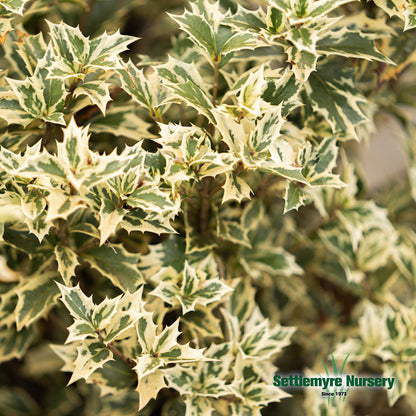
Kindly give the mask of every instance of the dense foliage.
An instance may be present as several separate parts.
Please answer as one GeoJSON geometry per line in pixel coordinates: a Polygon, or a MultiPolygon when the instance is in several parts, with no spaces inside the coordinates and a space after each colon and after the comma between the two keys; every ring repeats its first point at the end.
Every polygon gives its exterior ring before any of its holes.
{"type": "Polygon", "coordinates": [[[416,269],[416,3],[412,0],[377,0],[373,2],[342,0],[195,1],[188,3],[147,0],[105,1],[0,0],[0,146],[0,415],[150,415],[223,416],[379,414],[388,407],[396,416],[416,413],[416,306],[414,298],[416,269]],[[408,176],[387,192],[369,195],[350,146],[378,134],[376,120],[387,113],[401,125],[408,176]],[[346,400],[325,401],[318,390],[284,391],[272,384],[275,371],[320,373],[331,352],[341,363],[348,357],[348,371],[395,377],[394,389],[373,391],[351,390],[346,400]]]}

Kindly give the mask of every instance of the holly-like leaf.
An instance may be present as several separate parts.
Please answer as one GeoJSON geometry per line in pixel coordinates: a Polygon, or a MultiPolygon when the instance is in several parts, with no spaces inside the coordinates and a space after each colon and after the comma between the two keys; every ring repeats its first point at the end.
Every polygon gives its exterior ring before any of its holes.
{"type": "Polygon", "coordinates": [[[251,196],[252,191],[250,187],[244,180],[237,176],[233,173],[228,173],[228,171],[225,175],[225,182],[223,186],[224,192],[223,196],[222,203],[232,200],[236,200],[239,202],[246,198],[250,199],[250,194],[251,196]]]}
{"type": "Polygon", "coordinates": [[[127,204],[133,207],[143,209],[143,210],[156,212],[160,214],[170,211],[175,211],[176,213],[177,208],[176,204],[172,200],[170,193],[161,191],[153,186],[142,186],[136,190],[130,195],[126,201],[127,204]]]}
{"type": "Polygon", "coordinates": [[[310,200],[307,194],[299,186],[292,182],[287,186],[284,198],[285,201],[284,212],[285,213],[292,210],[298,210],[302,206],[306,205],[310,200]]]}
{"type": "Polygon", "coordinates": [[[144,282],[142,275],[137,267],[140,255],[130,253],[121,245],[113,244],[111,247],[104,245],[100,247],[95,247],[84,251],[80,256],[103,275],[109,278],[114,285],[125,291],[127,290],[134,291],[144,282]]]}
{"type": "Polygon", "coordinates": [[[121,337],[128,329],[133,328],[135,323],[143,313],[142,288],[133,293],[128,292],[121,296],[111,299],[106,299],[98,305],[94,305],[91,298],[85,296],[78,286],[74,288],[69,288],[62,285],[58,285],[62,295],[61,299],[71,314],[74,318],[74,323],[69,329],[69,334],[67,342],[78,341],[90,337],[97,338],[104,346],[121,337]]]}
{"type": "Polygon", "coordinates": [[[3,325],[0,329],[0,362],[4,362],[14,358],[20,359],[26,352],[35,338],[36,337],[36,333],[33,327],[23,328],[18,332],[15,326],[8,327],[3,325]]]}
{"type": "Polygon", "coordinates": [[[206,116],[210,121],[214,120],[211,110],[213,108],[212,99],[208,92],[208,88],[202,79],[197,69],[195,64],[187,64],[170,57],[168,63],[157,67],[157,70],[160,78],[164,80],[167,88],[173,93],[172,98],[168,98],[167,102],[172,102],[176,98],[180,99],[196,109],[206,116]]]}
{"type": "Polygon", "coordinates": [[[411,0],[393,0],[389,1],[387,0],[376,0],[375,2],[377,6],[381,7],[389,16],[396,16],[402,19],[405,23],[404,30],[408,30],[412,29],[416,27],[416,8],[414,4],[411,0]]]}
{"type": "Polygon", "coordinates": [[[105,117],[101,114],[91,119],[91,123],[89,131],[95,133],[109,133],[115,135],[116,137],[123,136],[134,140],[139,141],[145,138],[155,138],[154,134],[150,133],[148,130],[152,124],[146,122],[135,114],[135,110],[133,106],[127,105],[129,106],[124,106],[110,107],[106,112],[105,117]]]}
{"type": "Polygon", "coordinates": [[[221,25],[221,21],[226,22],[226,15],[222,14],[218,6],[210,6],[206,3],[206,7],[214,9],[213,13],[206,13],[205,6],[202,14],[198,13],[202,11],[195,8],[193,13],[186,11],[182,16],[170,15],[179,25],[181,30],[187,33],[192,41],[203,50],[210,59],[216,59],[218,63],[223,55],[224,57],[233,52],[245,49],[254,49],[259,43],[255,35],[248,31],[244,32],[242,31],[234,32],[228,27],[221,25]]]}
{"type": "Polygon", "coordinates": [[[356,127],[368,120],[364,110],[359,106],[366,106],[367,102],[357,89],[346,72],[343,74],[337,74],[320,71],[311,75],[305,87],[314,110],[322,114],[330,125],[334,133],[338,132],[352,135],[353,137],[357,138],[356,127]]]}
{"type": "Polygon", "coordinates": [[[79,263],[78,256],[71,248],[60,243],[58,243],[55,247],[54,251],[57,263],[58,263],[58,270],[61,275],[63,280],[66,285],[70,285],[70,280],[75,274],[75,269],[79,263]]]}
{"type": "Polygon", "coordinates": [[[280,77],[272,81],[268,81],[267,86],[263,93],[262,98],[271,104],[277,106],[282,103],[282,114],[285,115],[289,114],[293,109],[301,105],[298,95],[302,88],[302,83],[297,80],[291,71],[286,70],[280,77]]]}
{"type": "Polygon", "coordinates": [[[101,200],[100,219],[100,223],[99,227],[100,233],[100,245],[104,244],[110,236],[110,235],[114,233],[122,220],[125,213],[125,210],[116,206],[111,199],[103,195],[101,200]]]}
{"type": "Polygon", "coordinates": [[[371,34],[367,34],[360,31],[350,30],[346,27],[333,29],[317,42],[317,50],[322,54],[328,55],[333,54],[347,57],[374,60],[391,64],[394,64],[389,58],[384,55],[376,48],[375,41],[375,36],[371,34]]]}
{"type": "Polygon", "coordinates": [[[112,354],[101,342],[93,340],[86,340],[77,348],[77,357],[73,364],[74,364],[73,373],[68,383],[68,385],[82,378],[88,381],[90,375],[98,369],[103,367],[105,363],[114,359],[112,354]]]}
{"type": "Polygon", "coordinates": [[[49,69],[50,77],[63,79],[75,76],[83,77],[88,71],[100,69],[105,70],[112,70],[121,68],[121,64],[118,55],[122,52],[126,50],[128,45],[137,39],[136,37],[121,35],[118,31],[110,36],[106,32],[97,38],[90,40],[83,35],[78,27],[74,28],[62,22],[59,24],[48,22],[50,29],[50,34],[56,58],[49,69]]]}
{"type": "Polygon", "coordinates": [[[164,281],[162,276],[162,280],[151,294],[161,298],[166,302],[174,306],[180,304],[182,308],[182,315],[194,310],[197,304],[204,306],[220,300],[228,293],[233,290],[218,278],[211,279],[207,279],[206,274],[193,268],[186,262],[184,270],[181,275],[177,275],[175,271],[171,269],[167,272],[168,280],[164,281]]]}
{"type": "Polygon", "coordinates": [[[216,40],[214,31],[212,27],[207,20],[204,15],[194,14],[186,10],[184,14],[180,16],[170,15],[179,25],[181,30],[182,30],[188,34],[193,42],[202,48],[211,56],[216,54],[217,50],[216,40]]]}
{"type": "Polygon", "coordinates": [[[136,322],[136,328],[138,339],[142,352],[136,359],[137,364],[134,368],[138,376],[138,385],[137,390],[140,397],[140,409],[144,407],[151,398],[156,396],[158,391],[166,385],[163,379],[163,367],[171,363],[191,362],[196,361],[203,360],[202,349],[194,349],[187,345],[178,344],[177,339],[180,334],[178,328],[179,324],[178,320],[158,334],[157,327],[154,323],[151,313],[146,313],[136,322]],[[157,382],[152,389],[146,388],[142,396],[140,388],[142,380],[149,385],[150,381],[157,382]]]}
{"type": "Polygon", "coordinates": [[[22,283],[17,290],[18,300],[14,313],[16,318],[16,322],[17,330],[30,326],[34,321],[45,315],[51,306],[56,303],[59,296],[59,291],[54,281],[57,277],[55,272],[45,272],[36,274],[26,279],[22,283]]]}
{"type": "MultiPolygon", "coordinates": [[[[53,61],[52,49],[49,46],[43,58],[39,61],[33,76],[29,77],[24,80],[16,80],[8,78],[8,82],[14,93],[19,103],[20,110],[27,114],[33,120],[38,119],[56,124],[65,125],[65,121],[62,112],[64,108],[66,95],[67,94],[63,80],[57,79],[48,79],[48,67],[50,67],[53,61]]],[[[25,126],[25,121],[22,122],[25,126]]]]}
{"type": "Polygon", "coordinates": [[[0,2],[0,6],[2,7],[9,12],[22,15],[25,4],[30,0],[3,0],[0,2]]]}
{"type": "Polygon", "coordinates": [[[34,415],[41,412],[40,408],[36,401],[33,399],[31,395],[21,388],[17,387],[6,387],[4,386],[0,388],[0,414],[9,414],[15,416],[27,416],[34,415]]]}
{"type": "Polygon", "coordinates": [[[270,275],[283,276],[289,277],[293,275],[297,275],[302,274],[302,269],[297,265],[293,256],[280,247],[261,246],[261,245],[249,250],[244,250],[241,259],[241,263],[248,274],[255,278],[260,278],[262,273],[269,273],[270,275]]]}
{"type": "Polygon", "coordinates": [[[139,104],[143,107],[149,110],[152,117],[159,118],[162,103],[166,101],[167,96],[166,89],[161,87],[161,81],[158,72],[154,72],[145,76],[144,71],[138,69],[130,60],[125,64],[123,64],[123,68],[117,71],[120,77],[123,89],[139,104]]]}
{"type": "Polygon", "coordinates": [[[75,97],[82,95],[88,96],[91,102],[99,108],[104,116],[108,102],[112,100],[109,91],[110,84],[105,82],[99,81],[90,81],[82,84],[75,89],[73,95],[75,97]]]}

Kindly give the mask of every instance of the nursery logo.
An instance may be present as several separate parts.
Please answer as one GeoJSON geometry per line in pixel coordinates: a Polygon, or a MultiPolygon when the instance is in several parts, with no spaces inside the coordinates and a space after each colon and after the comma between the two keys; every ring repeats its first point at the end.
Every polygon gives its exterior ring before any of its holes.
{"type": "Polygon", "coordinates": [[[349,355],[345,358],[340,369],[338,369],[335,359],[331,352],[332,370],[332,374],[328,369],[324,361],[322,361],[326,375],[306,376],[297,374],[295,375],[283,375],[276,373],[274,377],[274,381],[273,385],[277,387],[298,388],[321,388],[321,396],[328,399],[328,404],[330,400],[334,401],[336,397],[344,401],[350,389],[356,387],[367,388],[378,388],[383,387],[390,390],[394,387],[395,378],[391,377],[363,376],[358,376],[350,374],[344,374],[344,369],[348,359],[349,355]]]}

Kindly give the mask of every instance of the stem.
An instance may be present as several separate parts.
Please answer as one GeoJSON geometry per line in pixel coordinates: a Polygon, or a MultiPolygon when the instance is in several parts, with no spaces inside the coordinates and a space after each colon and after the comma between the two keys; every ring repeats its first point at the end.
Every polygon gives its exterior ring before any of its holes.
{"type": "Polygon", "coordinates": [[[89,249],[98,245],[99,243],[99,241],[95,239],[93,240],[91,240],[85,243],[83,246],[76,250],[76,252],[78,255],[83,253],[85,251],[89,249]]]}
{"type": "Polygon", "coordinates": [[[65,246],[69,246],[68,235],[66,227],[66,223],[64,219],[60,218],[58,220],[58,227],[56,228],[52,228],[53,231],[59,239],[60,243],[65,246]]]}
{"type": "MultiPolygon", "coordinates": [[[[208,226],[210,210],[211,189],[214,181],[213,177],[203,177],[201,183],[200,201],[199,230],[200,234],[204,236],[208,235],[208,226]]],[[[213,95],[212,99],[212,103],[215,108],[216,104],[218,89],[219,63],[219,57],[216,53],[213,60],[214,68],[213,95]]],[[[211,131],[209,132],[212,137],[215,128],[211,123],[210,125],[211,131]]]]}
{"type": "Polygon", "coordinates": [[[54,137],[55,130],[55,126],[53,123],[47,122],[46,123],[45,132],[43,137],[42,140],[42,146],[45,147],[46,147],[47,144],[51,142],[54,137]]]}
{"type": "Polygon", "coordinates": [[[219,65],[219,56],[215,54],[213,62],[214,66],[214,75],[213,94],[212,103],[215,108],[216,106],[216,102],[218,90],[218,85],[219,65]]]}
{"type": "Polygon", "coordinates": [[[203,177],[201,183],[202,181],[202,188],[200,194],[200,204],[199,227],[199,231],[201,235],[206,236],[208,233],[208,226],[210,210],[211,189],[213,182],[213,177],[203,177]]]}
{"type": "Polygon", "coordinates": [[[110,344],[105,344],[104,339],[98,330],[97,329],[96,333],[100,342],[110,351],[116,356],[122,360],[129,368],[134,368],[136,364],[133,360],[127,357],[120,351],[114,346],[113,342],[108,343],[110,344]]]}

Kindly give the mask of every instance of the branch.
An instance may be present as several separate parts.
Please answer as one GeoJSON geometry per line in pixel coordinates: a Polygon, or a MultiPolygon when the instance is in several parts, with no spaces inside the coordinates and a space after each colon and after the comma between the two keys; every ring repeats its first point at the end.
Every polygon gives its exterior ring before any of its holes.
{"type": "Polygon", "coordinates": [[[116,356],[122,360],[129,368],[134,368],[136,364],[135,361],[127,357],[120,351],[115,347],[113,342],[108,343],[110,344],[105,344],[104,339],[100,333],[97,329],[96,333],[100,342],[110,351],[116,356]]]}

